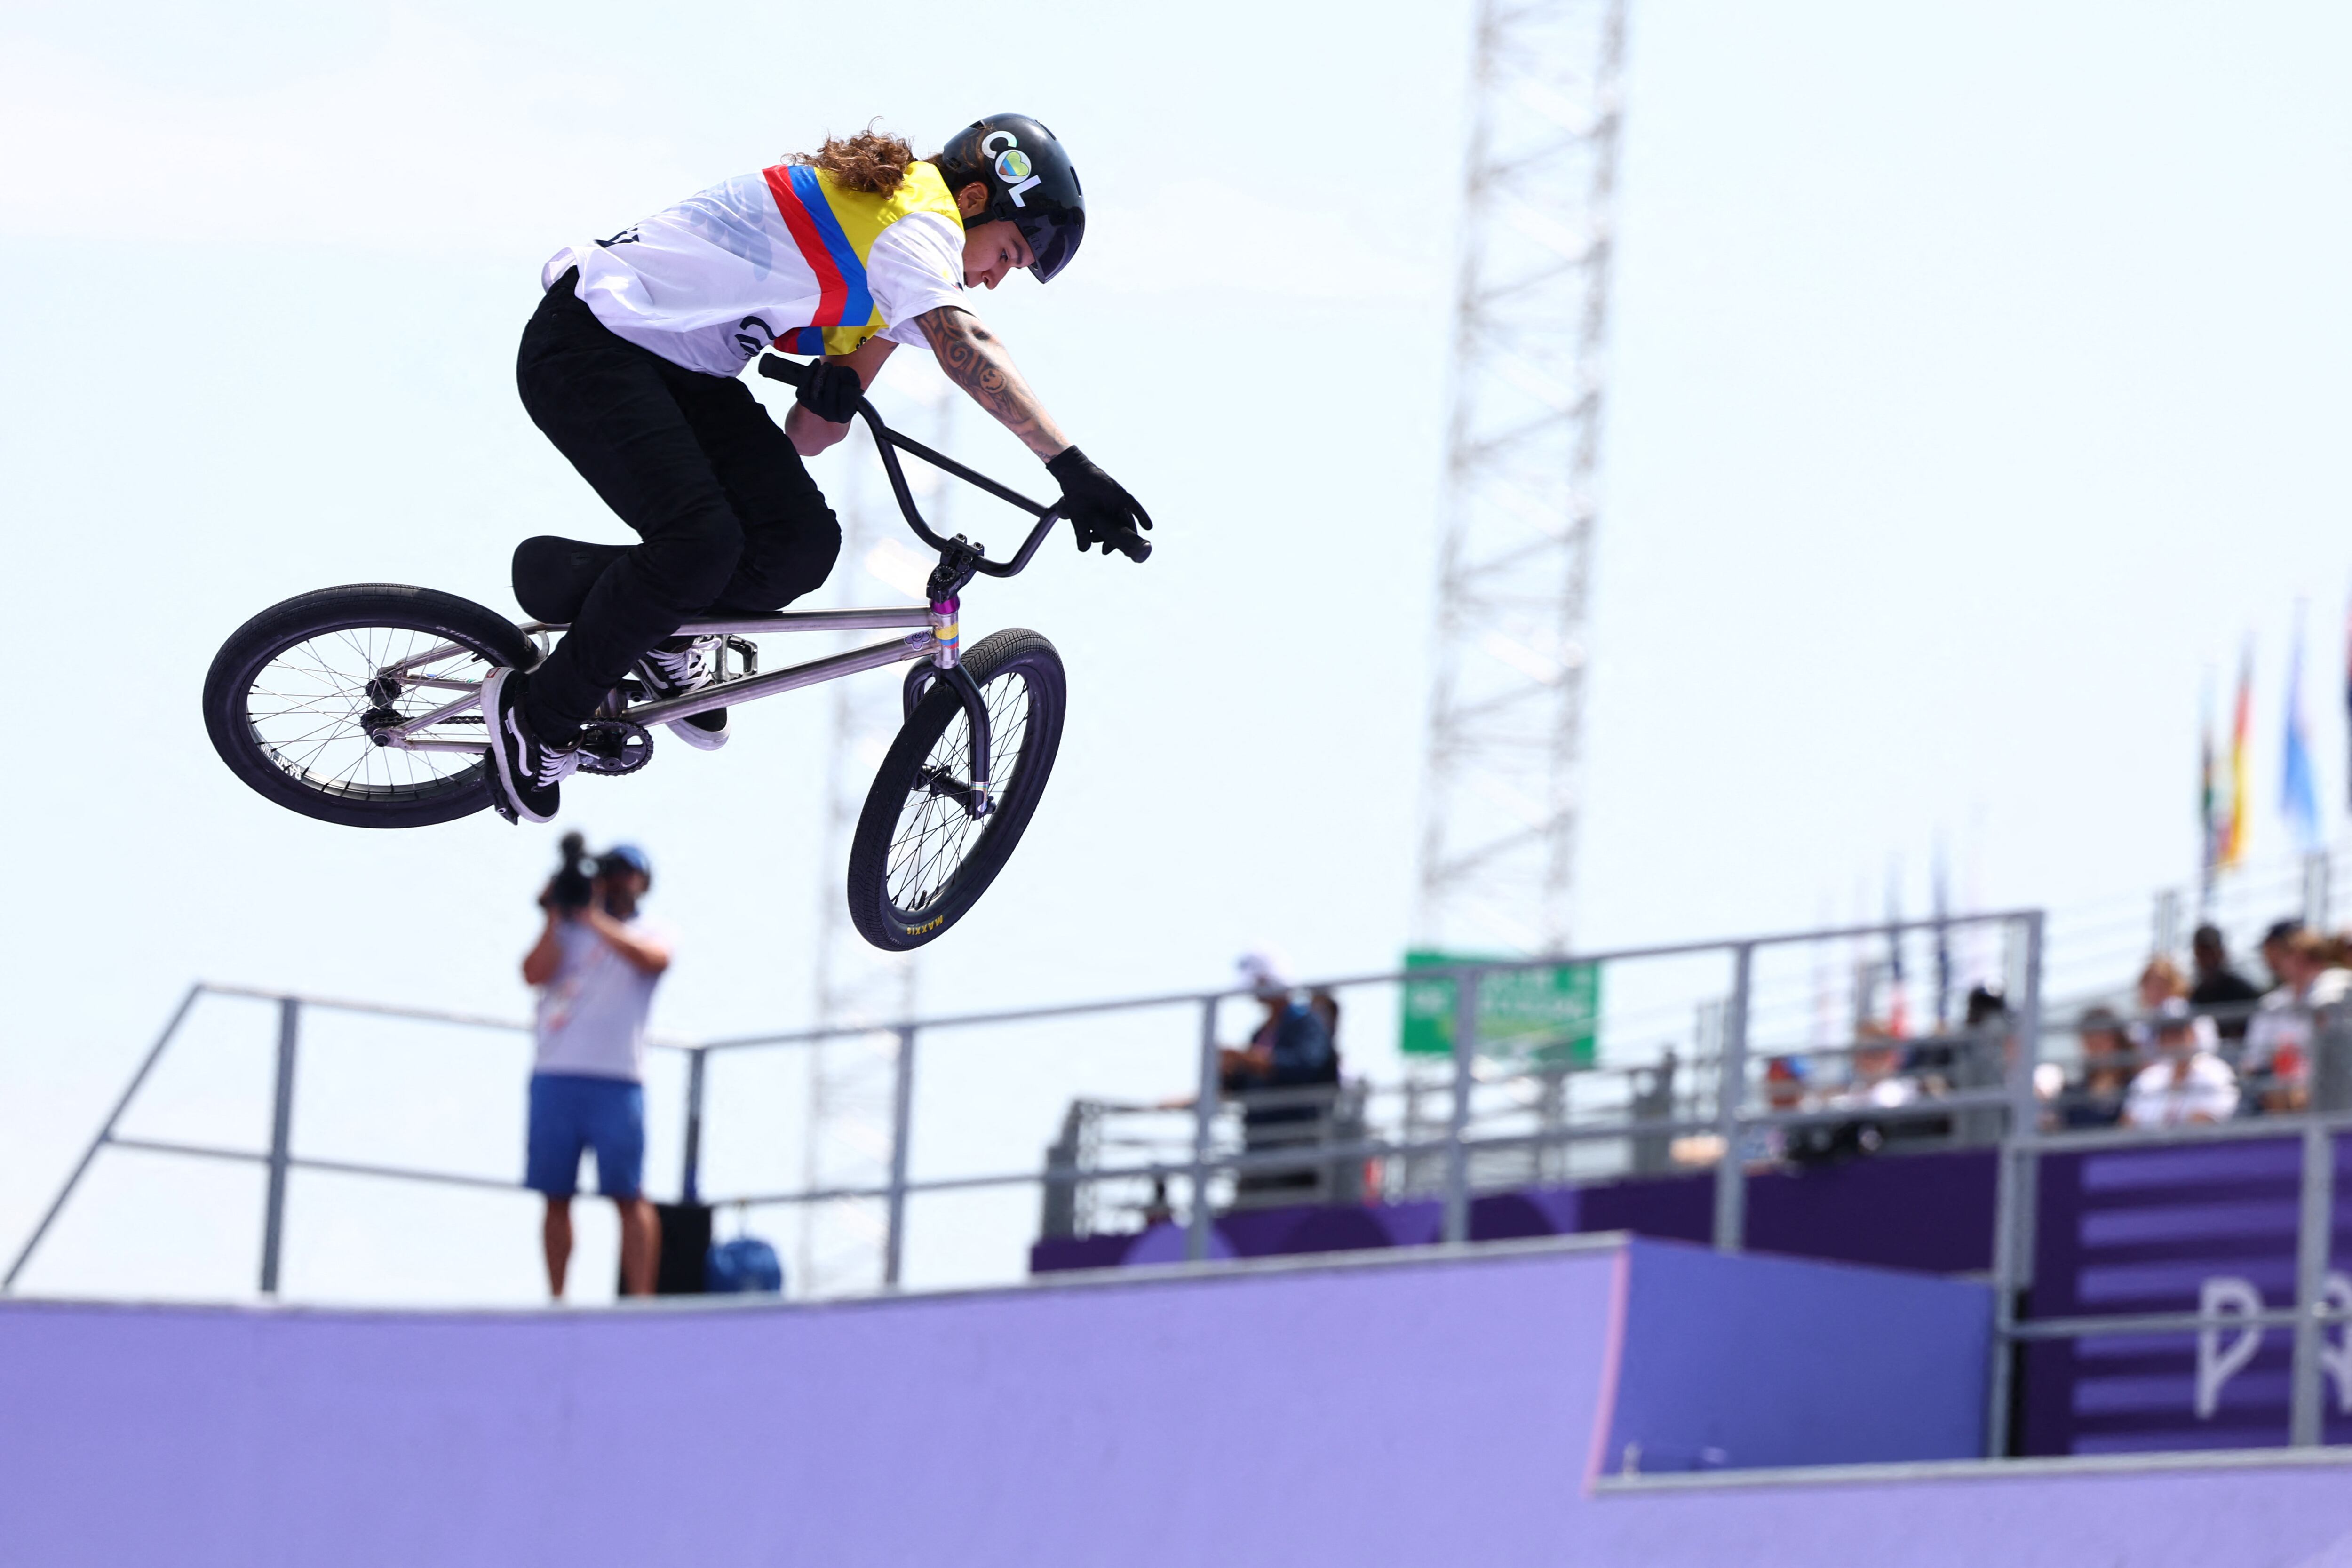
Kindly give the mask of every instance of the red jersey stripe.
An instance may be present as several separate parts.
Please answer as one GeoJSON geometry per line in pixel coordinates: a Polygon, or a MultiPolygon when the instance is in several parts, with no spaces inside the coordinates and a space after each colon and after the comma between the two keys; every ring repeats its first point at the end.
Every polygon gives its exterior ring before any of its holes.
{"type": "Polygon", "coordinates": [[[820,327],[841,326],[848,291],[846,283],[824,238],[791,186],[789,165],[776,165],[763,171],[763,175],[781,216],[800,251],[819,283],[821,300],[811,324],[820,327]]]}

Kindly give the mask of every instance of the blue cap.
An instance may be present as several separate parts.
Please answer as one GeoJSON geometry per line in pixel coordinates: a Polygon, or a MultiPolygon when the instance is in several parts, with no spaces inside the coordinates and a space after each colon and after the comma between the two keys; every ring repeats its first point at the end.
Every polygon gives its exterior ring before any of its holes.
{"type": "Polygon", "coordinates": [[[622,844],[612,847],[600,858],[607,862],[617,863],[650,879],[653,873],[648,856],[639,847],[632,844],[622,844]]]}

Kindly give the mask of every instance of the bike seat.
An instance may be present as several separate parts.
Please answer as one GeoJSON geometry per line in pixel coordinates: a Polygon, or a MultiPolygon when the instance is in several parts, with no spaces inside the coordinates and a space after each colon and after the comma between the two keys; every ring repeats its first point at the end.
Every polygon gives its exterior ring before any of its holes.
{"type": "Polygon", "coordinates": [[[530,619],[565,625],[575,619],[591,589],[611,563],[625,552],[628,546],[587,542],[553,536],[536,536],[521,542],[513,553],[510,574],[514,598],[530,619]]]}

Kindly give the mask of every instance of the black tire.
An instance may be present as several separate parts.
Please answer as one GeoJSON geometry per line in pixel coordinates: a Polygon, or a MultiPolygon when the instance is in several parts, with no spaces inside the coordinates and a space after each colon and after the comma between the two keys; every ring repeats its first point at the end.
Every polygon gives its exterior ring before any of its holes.
{"type": "MultiPolygon", "coordinates": [[[[371,673],[442,644],[455,645],[447,655],[412,670],[446,680],[478,681],[496,667],[530,668],[540,658],[537,647],[512,622],[485,607],[445,592],[393,584],[358,584],[318,590],[278,604],[251,618],[224,643],[206,677],[202,703],[209,737],[230,770],[264,797],[307,816],[344,826],[387,828],[429,826],[467,816],[490,805],[487,754],[470,762],[462,754],[375,747],[360,721],[373,709],[412,719],[463,696],[461,686],[407,685],[381,702],[367,691],[371,673]]],[[[478,721],[459,717],[421,737],[461,741],[484,735],[478,721]]]]}
{"type": "Polygon", "coordinates": [[[1034,631],[1010,627],[981,640],[961,659],[987,700],[990,714],[992,812],[974,820],[960,801],[929,788],[934,770],[969,778],[970,723],[957,692],[936,681],[917,703],[877,771],[853,838],[847,873],[847,894],[852,921],[869,944],[888,951],[906,951],[936,940],[968,912],[1004,867],[1033,816],[1049,778],[1062,733],[1067,697],[1064,668],[1051,642],[1034,631]]]}

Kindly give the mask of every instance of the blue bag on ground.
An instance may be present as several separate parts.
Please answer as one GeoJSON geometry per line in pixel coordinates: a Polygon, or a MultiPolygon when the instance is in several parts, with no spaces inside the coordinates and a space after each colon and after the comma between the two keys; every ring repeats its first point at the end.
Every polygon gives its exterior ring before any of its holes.
{"type": "Polygon", "coordinates": [[[708,1293],[780,1293],[783,1288],[783,1273],[778,1255],[771,1243],[754,1237],[741,1237],[711,1246],[706,1258],[705,1289],[708,1293]]]}

